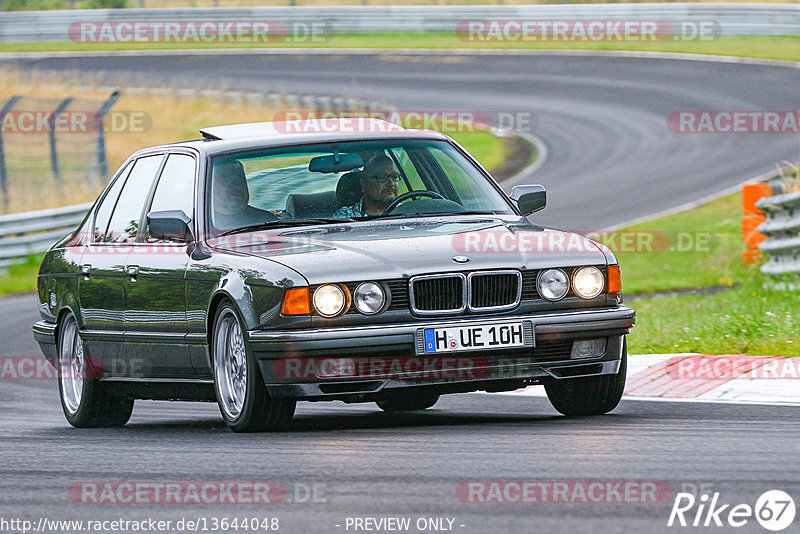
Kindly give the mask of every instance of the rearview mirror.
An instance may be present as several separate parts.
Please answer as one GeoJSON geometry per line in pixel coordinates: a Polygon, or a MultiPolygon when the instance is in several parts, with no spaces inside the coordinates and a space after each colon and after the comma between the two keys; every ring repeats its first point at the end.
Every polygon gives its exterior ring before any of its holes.
{"type": "Polygon", "coordinates": [[[527,216],[542,209],[546,206],[546,191],[543,185],[534,184],[536,185],[526,185],[516,186],[512,189],[511,198],[516,201],[518,208],[523,215],[527,216]]]}
{"type": "Polygon", "coordinates": [[[158,240],[170,241],[182,243],[187,243],[193,241],[190,225],[191,219],[181,210],[166,210],[162,211],[151,212],[147,215],[148,233],[151,238],[158,240]]]}
{"type": "Polygon", "coordinates": [[[327,156],[320,156],[312,158],[309,163],[309,171],[313,172],[328,173],[333,173],[350,171],[364,166],[363,158],[357,153],[338,154],[327,156]]]}

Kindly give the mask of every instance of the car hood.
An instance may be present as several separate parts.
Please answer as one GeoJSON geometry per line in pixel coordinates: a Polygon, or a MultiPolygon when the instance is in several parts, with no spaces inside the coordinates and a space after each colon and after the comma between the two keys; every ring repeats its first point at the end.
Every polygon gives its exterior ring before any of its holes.
{"type": "Polygon", "coordinates": [[[431,273],[509,268],[518,269],[533,269],[582,265],[606,265],[606,257],[597,243],[580,235],[544,227],[533,226],[524,219],[511,221],[498,218],[457,218],[449,217],[365,222],[307,227],[289,230],[248,232],[211,239],[208,243],[217,248],[264,257],[293,269],[304,276],[310,284],[378,279],[393,279],[431,273]]]}

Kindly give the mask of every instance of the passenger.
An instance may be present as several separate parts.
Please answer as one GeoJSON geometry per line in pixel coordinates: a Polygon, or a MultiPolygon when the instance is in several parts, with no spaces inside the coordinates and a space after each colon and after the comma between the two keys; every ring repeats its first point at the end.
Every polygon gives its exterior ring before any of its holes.
{"type": "Polygon", "coordinates": [[[212,183],[213,226],[219,231],[225,231],[262,223],[279,219],[276,215],[271,212],[259,209],[249,205],[250,196],[243,165],[240,161],[232,160],[215,164],[212,183]]]}
{"type": "Polygon", "coordinates": [[[401,176],[397,171],[391,158],[380,152],[368,159],[364,166],[364,170],[359,180],[362,196],[354,205],[342,207],[334,213],[333,217],[361,217],[377,215],[381,215],[390,204],[398,195],[398,186],[401,176]]]}

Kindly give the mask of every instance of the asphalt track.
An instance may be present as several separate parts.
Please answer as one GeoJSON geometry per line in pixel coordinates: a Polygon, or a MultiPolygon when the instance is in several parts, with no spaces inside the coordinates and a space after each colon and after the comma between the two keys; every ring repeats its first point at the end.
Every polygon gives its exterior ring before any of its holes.
{"type": "Polygon", "coordinates": [[[549,190],[549,207],[535,220],[566,229],[584,231],[599,229],[689,203],[775,169],[777,162],[798,159],[798,135],[780,134],[699,134],[673,133],[667,126],[667,116],[676,111],[726,110],[731,111],[797,110],[799,101],[797,87],[800,72],[796,65],[767,65],[711,61],[688,61],[650,57],[628,57],[570,54],[462,54],[444,50],[441,54],[412,53],[326,53],[207,53],[200,55],[180,53],[76,54],[1,61],[0,65],[14,62],[22,72],[30,70],[72,74],[76,82],[191,87],[200,89],[269,90],[299,94],[352,95],[387,103],[401,110],[468,111],[496,116],[499,111],[532,119],[532,128],[518,121],[516,125],[537,137],[546,147],[547,158],[532,175],[521,176],[515,183],[543,183],[549,190]]]}
{"type": "MultiPolygon", "coordinates": [[[[667,532],[673,492],[697,489],[720,493],[721,502],[755,504],[758,495],[778,488],[797,498],[800,493],[800,463],[797,459],[800,407],[654,402],[625,400],[610,416],[569,419],[559,416],[543,398],[480,394],[445,397],[431,410],[411,415],[385,415],[372,404],[360,405],[301,403],[289,432],[244,436],[226,431],[215,404],[181,404],[138,402],[131,422],[122,429],[73,430],[61,415],[55,380],[5,379],[0,397],[0,518],[109,520],[154,518],[177,521],[182,518],[278,517],[282,532],[305,534],[345,532],[347,517],[454,518],[453,531],[466,534],[492,532],[527,533],[539,532],[634,533],[667,532]],[[269,505],[224,505],[78,504],[71,500],[69,489],[77,483],[125,482],[208,481],[278,482],[287,488],[291,502],[269,505]],[[461,482],[490,480],[563,481],[644,481],[668,484],[667,503],[514,503],[492,504],[461,502],[456,490],[461,482]],[[306,501],[306,488],[317,487],[317,502],[306,501]]],[[[35,299],[29,295],[5,299],[0,313],[6,357],[28,357],[37,352],[28,330],[35,317],[35,299]]],[[[712,528],[713,532],[766,532],[753,522],[742,529],[712,528]]]]}
{"type": "MultiPolygon", "coordinates": [[[[456,490],[461,482],[494,480],[561,481],[646,481],[667,483],[674,492],[696,488],[719,493],[721,502],[754,504],[761,493],[776,488],[800,498],[800,465],[795,450],[800,437],[800,407],[625,401],[611,415],[595,418],[563,419],[542,398],[477,394],[445,397],[430,411],[406,416],[381,414],[374,405],[302,404],[289,432],[265,435],[237,435],[227,432],[214,404],[138,403],[131,421],[124,429],[74,430],[62,418],[54,379],[0,380],[0,519],[101,519],[278,517],[282,533],[355,532],[345,528],[349,517],[396,517],[453,519],[453,531],[467,533],[500,532],[663,532],[699,529],[666,527],[672,502],[591,504],[536,503],[482,504],[461,502],[456,490]],[[285,485],[293,502],[268,505],[76,504],[68,492],[75,483],[90,482],[156,481],[273,481],[285,485]],[[317,486],[317,502],[306,501],[304,488],[317,486]]],[[[295,92],[348,93],[385,100],[401,108],[534,110],[540,118],[535,134],[548,145],[548,158],[532,179],[547,185],[553,195],[542,220],[577,229],[606,226],[691,201],[771,169],[775,161],[795,156],[796,139],[781,135],[675,135],[665,128],[666,115],[677,109],[797,110],[797,69],[668,60],[571,57],[469,58],[347,57],[215,56],[32,60],[24,68],[84,70],[113,78],[121,76],[157,77],[160,83],[190,79],[209,88],[223,82],[230,88],[281,88],[295,92]]],[[[4,357],[30,357],[39,355],[29,330],[37,315],[34,296],[21,296],[2,300],[0,323],[4,357]]],[[[715,532],[765,532],[752,519],[744,528],[699,528],[715,532]]]]}

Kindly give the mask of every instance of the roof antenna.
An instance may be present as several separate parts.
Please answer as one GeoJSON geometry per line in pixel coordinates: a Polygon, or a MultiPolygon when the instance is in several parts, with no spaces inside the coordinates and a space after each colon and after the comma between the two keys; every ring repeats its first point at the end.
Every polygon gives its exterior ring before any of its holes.
{"type": "Polygon", "coordinates": [[[340,156],[338,148],[338,146],[334,146],[333,148],[334,162],[335,165],[338,165],[340,161],[340,156]]]}

